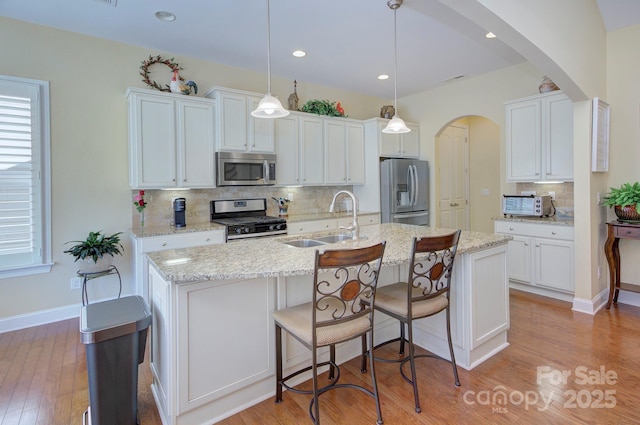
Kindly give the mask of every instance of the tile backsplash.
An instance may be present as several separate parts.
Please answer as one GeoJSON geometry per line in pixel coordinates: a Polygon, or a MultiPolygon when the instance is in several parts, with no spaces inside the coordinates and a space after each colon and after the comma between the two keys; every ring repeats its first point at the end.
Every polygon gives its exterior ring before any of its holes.
{"type": "MultiPolygon", "coordinates": [[[[181,197],[186,199],[186,224],[205,222],[209,221],[210,207],[210,200],[228,199],[267,198],[267,215],[278,216],[278,209],[275,202],[271,198],[292,197],[292,201],[289,207],[289,214],[302,214],[322,212],[328,211],[333,195],[339,190],[352,190],[352,186],[324,186],[322,187],[226,187],[211,189],[174,190],[146,190],[144,198],[147,204],[145,211],[145,226],[160,226],[173,224],[173,210],[172,199],[181,197]]],[[[133,198],[139,191],[132,190],[132,226],[137,227],[140,223],[140,215],[133,204],[133,198]]]]}
{"type": "Polygon", "coordinates": [[[521,183],[516,183],[516,194],[519,194],[523,191],[535,191],[537,195],[546,195],[550,192],[555,192],[555,198],[554,205],[559,214],[562,213],[572,214],[574,206],[574,187],[573,182],[565,182],[567,183],[553,184],[521,183]]]}

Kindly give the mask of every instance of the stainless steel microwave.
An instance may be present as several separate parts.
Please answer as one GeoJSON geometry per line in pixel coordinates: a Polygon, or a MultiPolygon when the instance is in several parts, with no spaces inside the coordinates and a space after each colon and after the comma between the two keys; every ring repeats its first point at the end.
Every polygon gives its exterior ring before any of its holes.
{"type": "Polygon", "coordinates": [[[539,217],[546,216],[550,216],[554,214],[554,210],[551,198],[549,195],[536,196],[532,195],[503,195],[502,212],[505,216],[509,215],[516,216],[535,216],[539,217]]]}
{"type": "Polygon", "coordinates": [[[259,186],[272,185],[276,184],[276,154],[263,154],[239,152],[216,152],[217,178],[217,186],[259,186]]]}

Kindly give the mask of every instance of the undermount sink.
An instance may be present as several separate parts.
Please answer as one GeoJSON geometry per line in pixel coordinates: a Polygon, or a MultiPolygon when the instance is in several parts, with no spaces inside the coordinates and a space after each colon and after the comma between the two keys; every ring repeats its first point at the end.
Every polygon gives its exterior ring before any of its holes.
{"type": "Polygon", "coordinates": [[[317,246],[326,244],[326,242],[322,242],[317,240],[307,239],[298,239],[300,240],[296,240],[285,242],[281,242],[283,243],[290,246],[294,247],[303,248],[317,246]]]}
{"type": "Polygon", "coordinates": [[[314,240],[320,241],[329,244],[343,241],[348,240],[352,240],[352,237],[349,235],[340,234],[336,235],[332,235],[321,237],[315,238],[314,240]]]}
{"type": "MultiPolygon", "coordinates": [[[[294,247],[301,248],[305,248],[336,243],[344,241],[349,241],[353,239],[350,235],[340,234],[336,235],[331,235],[313,238],[314,239],[301,239],[283,242],[282,243],[294,247]]],[[[359,238],[362,239],[367,239],[365,238],[359,238]]]]}

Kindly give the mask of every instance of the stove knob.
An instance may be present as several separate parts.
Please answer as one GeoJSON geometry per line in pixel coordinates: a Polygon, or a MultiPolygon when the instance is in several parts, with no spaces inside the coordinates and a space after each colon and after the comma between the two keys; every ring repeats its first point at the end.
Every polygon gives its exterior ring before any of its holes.
{"type": "Polygon", "coordinates": [[[278,224],[275,226],[276,230],[281,230],[283,228],[283,224],[278,224]]]}
{"type": "Polygon", "coordinates": [[[244,227],[243,230],[245,233],[249,233],[250,231],[249,227],[244,227]]]}
{"type": "Polygon", "coordinates": [[[270,225],[269,226],[269,230],[274,230],[278,228],[278,226],[276,225],[272,224],[270,225]]]}
{"type": "Polygon", "coordinates": [[[238,227],[235,229],[235,233],[240,234],[242,232],[242,228],[238,227]]]}

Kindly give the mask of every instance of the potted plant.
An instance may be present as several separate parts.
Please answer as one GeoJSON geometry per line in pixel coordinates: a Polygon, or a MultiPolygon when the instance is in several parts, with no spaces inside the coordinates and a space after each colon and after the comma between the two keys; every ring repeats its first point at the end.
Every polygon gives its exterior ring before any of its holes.
{"type": "Polygon", "coordinates": [[[79,272],[84,273],[95,273],[108,270],[111,266],[115,255],[122,255],[123,247],[120,242],[120,236],[121,232],[116,233],[109,236],[103,235],[101,231],[90,232],[85,241],[70,241],[66,243],[77,243],[69,249],[63,252],[68,253],[75,257],[76,263],[79,259],[81,263],[79,272]]]}
{"type": "Polygon", "coordinates": [[[640,221],[640,182],[635,182],[634,184],[626,183],[622,184],[620,188],[611,188],[611,191],[604,197],[604,205],[614,208],[614,212],[620,221],[624,221],[635,222],[640,221]]]}
{"type": "Polygon", "coordinates": [[[336,105],[335,101],[313,99],[306,102],[299,111],[310,113],[329,116],[334,117],[345,117],[344,110],[341,105],[339,101],[336,105]]]}

